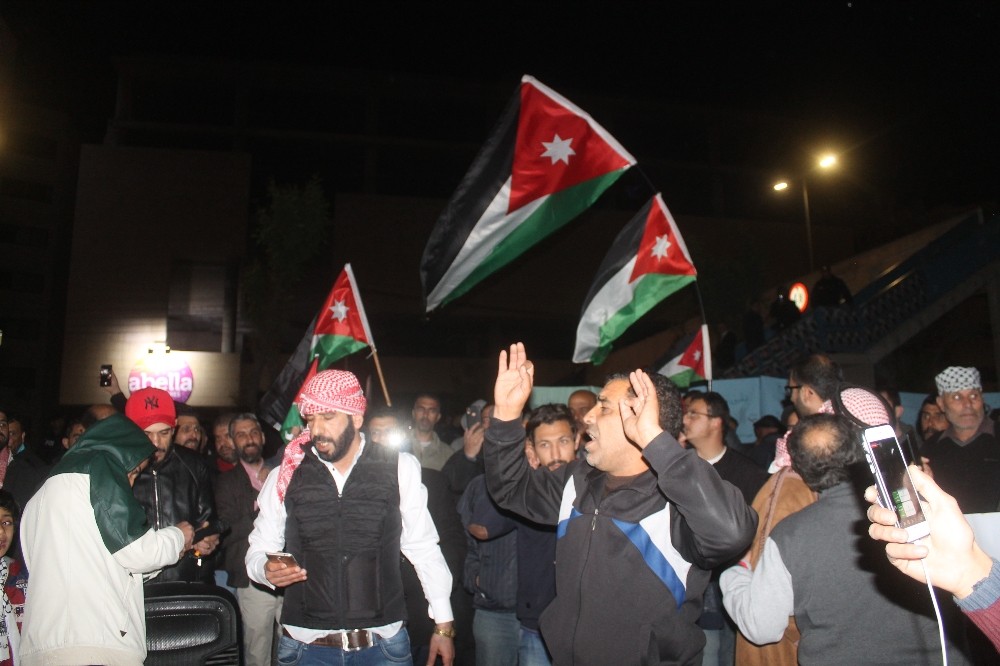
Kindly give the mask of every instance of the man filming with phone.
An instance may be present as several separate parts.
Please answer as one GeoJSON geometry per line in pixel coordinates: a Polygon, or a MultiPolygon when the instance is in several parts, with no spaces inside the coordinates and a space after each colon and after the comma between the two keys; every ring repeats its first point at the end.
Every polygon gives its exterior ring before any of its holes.
{"type": "Polygon", "coordinates": [[[409,663],[411,652],[399,559],[402,552],[414,565],[436,626],[430,638],[428,664],[433,664],[439,655],[446,666],[454,660],[454,633],[451,603],[452,577],[438,544],[438,534],[427,508],[427,492],[421,482],[420,464],[414,456],[391,447],[371,445],[360,431],[367,402],[356,377],[348,372],[327,369],[311,378],[298,397],[298,407],[308,427],[286,447],[280,467],[270,473],[258,496],[259,512],[250,535],[246,563],[250,578],[271,588],[286,588],[281,616],[282,634],[278,651],[279,661],[308,666],[315,664],[380,664],[409,663]]]}
{"type": "Polygon", "coordinates": [[[177,421],[175,404],[169,393],[161,389],[149,387],[132,393],[125,404],[125,415],[142,429],[156,449],[150,467],[136,479],[133,489],[136,499],[143,505],[150,525],[157,529],[186,520],[200,530],[193,549],[175,565],[164,569],[156,581],[214,582],[214,569],[203,560],[218,547],[220,526],[216,513],[210,475],[207,466],[198,454],[173,444],[177,421]]]}
{"type": "MultiPolygon", "coordinates": [[[[859,436],[844,418],[831,414],[815,414],[802,419],[787,440],[792,468],[819,497],[818,501],[783,519],[770,534],[753,571],[745,561],[723,572],[720,580],[724,605],[744,636],[757,645],[780,641],[793,614],[801,635],[797,654],[798,664],[936,664],[941,657],[934,614],[926,591],[905,589],[895,584],[895,571],[873,540],[859,539],[857,527],[866,515],[860,493],[851,481],[851,469],[860,459],[859,436]]],[[[965,656],[951,643],[947,644],[950,664],[968,664],[965,656]]]]}

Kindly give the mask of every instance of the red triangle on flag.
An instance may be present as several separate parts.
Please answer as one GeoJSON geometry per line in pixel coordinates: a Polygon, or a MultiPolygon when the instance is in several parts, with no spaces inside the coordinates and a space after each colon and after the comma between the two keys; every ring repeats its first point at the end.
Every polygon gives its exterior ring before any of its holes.
{"type": "Polygon", "coordinates": [[[315,336],[330,335],[346,336],[371,345],[362,322],[361,312],[352,289],[346,268],[339,276],[319,313],[314,333],[315,336]]]}
{"type": "Polygon", "coordinates": [[[522,80],[517,134],[512,169],[508,214],[543,196],[557,192],[631,165],[635,162],[624,150],[609,143],[610,137],[586,114],[567,101],[556,99],[555,94],[536,81],[522,80]]]}
{"type": "Polygon", "coordinates": [[[674,221],[658,193],[648,215],[644,232],[638,248],[635,266],[629,280],[630,284],[644,274],[651,273],[673,275],[696,276],[697,272],[687,252],[686,247],[674,221]]]}
{"type": "Polygon", "coordinates": [[[705,369],[704,337],[700,329],[696,334],[692,342],[681,356],[679,363],[681,365],[692,368],[699,377],[707,377],[705,369]]]}

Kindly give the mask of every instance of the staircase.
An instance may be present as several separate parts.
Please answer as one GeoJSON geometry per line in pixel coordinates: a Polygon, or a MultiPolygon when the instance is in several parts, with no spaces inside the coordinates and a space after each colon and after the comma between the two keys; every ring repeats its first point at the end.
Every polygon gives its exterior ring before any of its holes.
{"type": "Polygon", "coordinates": [[[787,376],[790,365],[805,355],[816,352],[862,356],[870,364],[876,363],[978,290],[991,284],[1000,286],[1000,214],[985,219],[980,209],[968,214],[935,240],[906,259],[886,269],[881,275],[855,294],[852,307],[810,309],[796,323],[751,352],[723,374],[724,378],[762,376],[787,376]]]}

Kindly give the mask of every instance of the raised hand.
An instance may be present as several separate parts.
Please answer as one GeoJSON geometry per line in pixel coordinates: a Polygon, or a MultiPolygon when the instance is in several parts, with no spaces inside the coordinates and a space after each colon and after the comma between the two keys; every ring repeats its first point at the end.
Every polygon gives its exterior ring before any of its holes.
{"type": "Polygon", "coordinates": [[[519,419],[532,391],[534,374],[534,367],[532,363],[527,357],[523,343],[518,342],[510,346],[509,351],[502,350],[499,355],[498,372],[494,390],[494,398],[495,406],[493,414],[493,418],[505,421],[519,419]]]}
{"type": "Polygon", "coordinates": [[[659,424],[659,406],[655,388],[647,373],[641,370],[631,372],[629,378],[634,396],[622,399],[619,406],[624,432],[627,438],[637,445],[640,449],[644,449],[650,441],[663,432],[659,424]]]}

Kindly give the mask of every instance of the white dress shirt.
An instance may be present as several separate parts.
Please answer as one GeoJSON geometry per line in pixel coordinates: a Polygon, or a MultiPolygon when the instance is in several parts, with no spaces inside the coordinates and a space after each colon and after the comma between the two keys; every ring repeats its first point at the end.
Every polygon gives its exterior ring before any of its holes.
{"type": "MultiPolygon", "coordinates": [[[[427,508],[427,492],[421,481],[421,465],[411,453],[399,452],[398,477],[402,526],[400,541],[400,550],[414,566],[429,606],[429,616],[439,623],[453,621],[453,614],[450,603],[452,577],[438,544],[438,533],[427,508]]],[[[249,538],[249,547],[246,557],[247,573],[252,580],[274,589],[273,585],[266,579],[264,566],[267,561],[266,553],[282,551],[285,546],[285,505],[278,499],[276,488],[280,465],[270,472],[258,497],[260,510],[249,538]]],[[[362,433],[361,447],[346,473],[342,475],[332,464],[321,459],[311,447],[305,455],[313,455],[328,468],[340,493],[367,444],[362,433]]],[[[294,639],[307,643],[333,632],[345,630],[338,627],[320,630],[283,625],[294,639]]],[[[402,621],[369,629],[387,638],[396,634],[402,626],[402,621]]]]}

